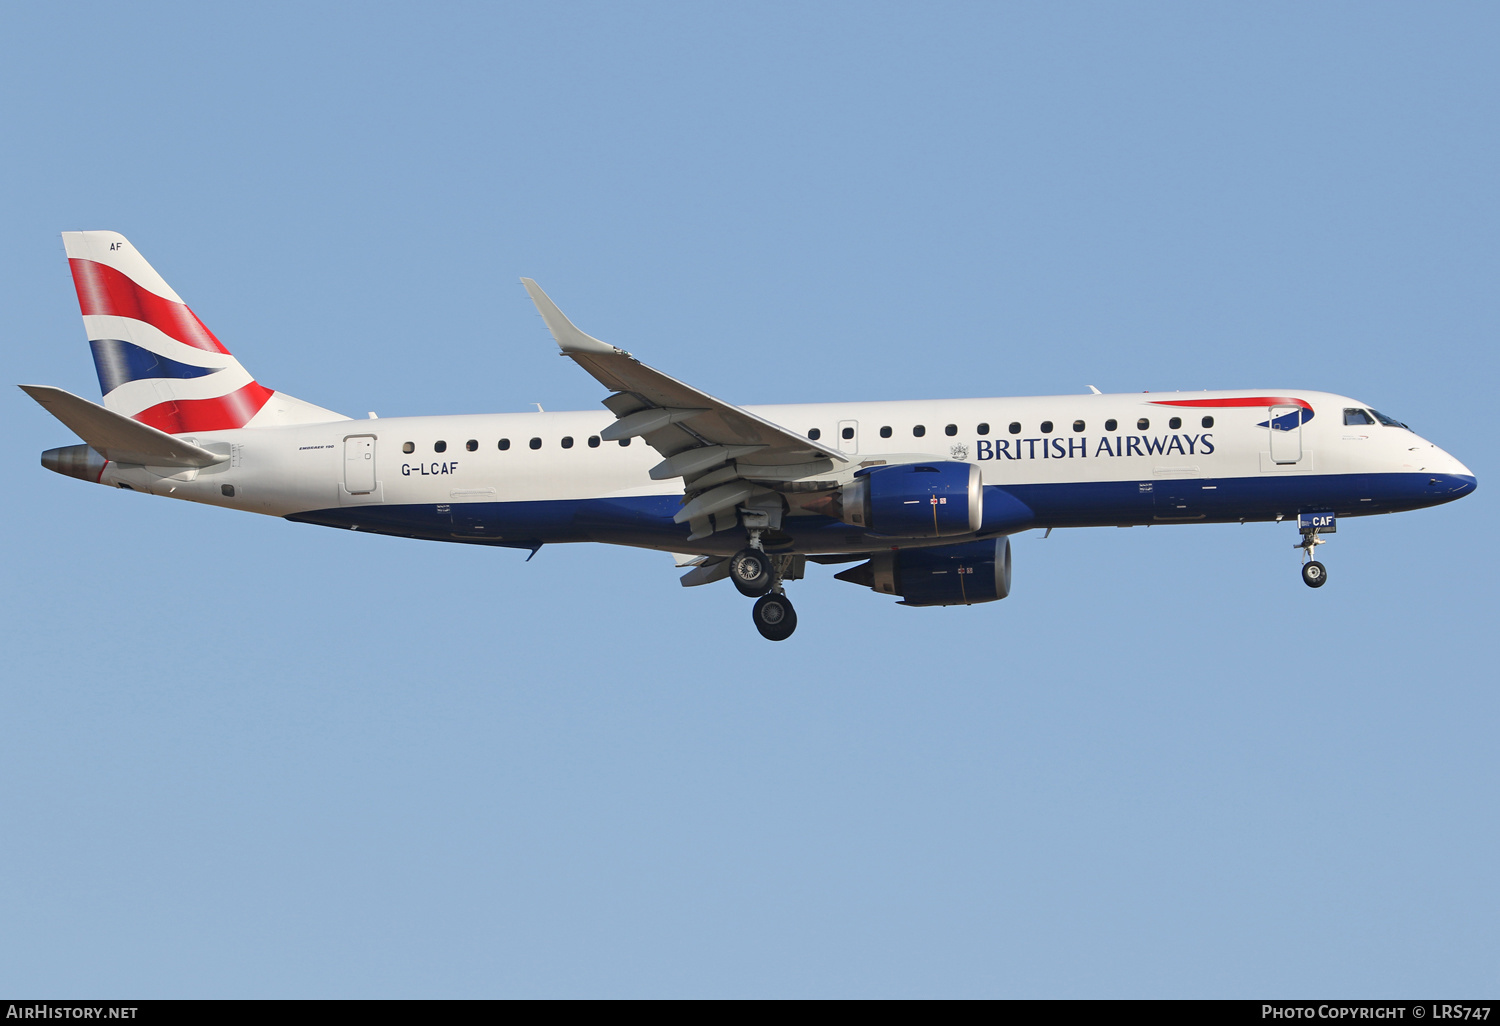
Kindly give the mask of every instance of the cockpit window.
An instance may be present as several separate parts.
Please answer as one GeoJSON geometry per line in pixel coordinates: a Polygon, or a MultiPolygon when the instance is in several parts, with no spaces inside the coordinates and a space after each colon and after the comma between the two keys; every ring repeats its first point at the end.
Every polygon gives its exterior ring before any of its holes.
{"type": "Polygon", "coordinates": [[[1344,423],[1346,426],[1355,425],[1368,425],[1374,423],[1373,419],[1362,409],[1344,409],[1344,423]]]}
{"type": "Polygon", "coordinates": [[[1405,424],[1374,410],[1369,411],[1380,424],[1387,426],[1401,427],[1410,430],[1410,428],[1405,424]]]}

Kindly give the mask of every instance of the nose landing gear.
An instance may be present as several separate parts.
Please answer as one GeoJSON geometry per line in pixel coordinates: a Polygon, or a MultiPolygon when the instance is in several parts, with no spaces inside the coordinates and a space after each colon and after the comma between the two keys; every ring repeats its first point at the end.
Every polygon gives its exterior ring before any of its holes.
{"type": "Polygon", "coordinates": [[[1322,587],[1327,581],[1328,573],[1324,564],[1312,558],[1316,546],[1326,543],[1326,539],[1318,537],[1320,530],[1331,532],[1336,531],[1336,520],[1332,514],[1302,514],[1299,518],[1299,529],[1303,540],[1293,547],[1303,550],[1302,579],[1306,585],[1312,588],[1322,587]]]}

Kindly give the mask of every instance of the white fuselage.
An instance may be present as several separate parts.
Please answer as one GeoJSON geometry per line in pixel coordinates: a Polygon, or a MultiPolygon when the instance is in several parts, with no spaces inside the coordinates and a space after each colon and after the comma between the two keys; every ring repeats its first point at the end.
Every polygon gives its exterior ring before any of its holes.
{"type": "MultiPolygon", "coordinates": [[[[850,457],[849,469],[877,461],[954,460],[978,464],[986,487],[1007,489],[1037,510],[1032,526],[1274,519],[1308,508],[1336,508],[1344,515],[1415,508],[1458,496],[1422,491],[1421,481],[1473,478],[1458,460],[1403,427],[1345,423],[1345,410],[1369,410],[1358,401],[1317,391],[1242,391],[1081,395],[984,399],[811,404],[747,407],[752,413],[835,447],[850,457]],[[1205,406],[1257,397],[1296,397],[1316,413],[1293,431],[1270,428],[1268,406],[1205,406]]],[[[625,445],[597,438],[615,417],[602,410],[353,420],[200,433],[197,443],[231,458],[214,466],[165,476],[162,470],[107,464],[100,483],[255,512],[398,534],[437,538],[445,532],[434,517],[463,517],[465,510],[496,512],[490,533],[472,523],[451,532],[452,541],[603,540],[681,550],[683,531],[660,521],[682,495],[681,479],[653,481],[648,472],[663,458],[637,438],[625,445]],[[579,503],[602,503],[584,531],[575,523],[579,503]],[[618,538],[610,536],[610,509],[630,510],[618,538]],[[529,508],[519,522],[506,519],[529,508]]],[[[799,547],[813,552],[869,549],[870,540],[823,532],[799,547]]]]}

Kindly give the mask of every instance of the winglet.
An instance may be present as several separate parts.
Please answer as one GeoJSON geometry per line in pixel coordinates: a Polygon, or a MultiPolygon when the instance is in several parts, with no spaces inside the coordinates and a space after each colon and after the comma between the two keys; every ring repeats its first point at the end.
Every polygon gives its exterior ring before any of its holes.
{"type": "Polygon", "coordinates": [[[615,347],[583,333],[565,316],[534,280],[522,277],[521,281],[550,331],[564,353],[580,352],[612,355],[623,352],[615,347]]]}

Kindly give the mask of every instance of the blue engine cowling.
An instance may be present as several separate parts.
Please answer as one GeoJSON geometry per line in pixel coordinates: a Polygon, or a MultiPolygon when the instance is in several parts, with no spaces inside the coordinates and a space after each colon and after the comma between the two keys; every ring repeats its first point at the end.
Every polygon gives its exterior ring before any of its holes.
{"type": "Polygon", "coordinates": [[[974,533],[980,529],[983,518],[983,490],[979,466],[963,462],[936,461],[932,462],[872,467],[860,471],[853,482],[842,490],[839,519],[876,533],[896,537],[922,538],[974,533]]]}
{"type": "Polygon", "coordinates": [[[967,605],[1003,599],[1008,596],[1011,584],[1011,553],[1008,536],[997,539],[925,548],[908,548],[874,554],[869,562],[835,575],[839,579],[866,586],[881,593],[899,596],[904,604],[915,606],[967,605]]]}

